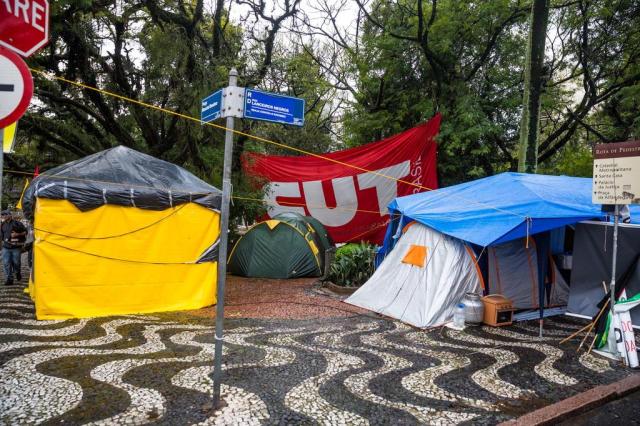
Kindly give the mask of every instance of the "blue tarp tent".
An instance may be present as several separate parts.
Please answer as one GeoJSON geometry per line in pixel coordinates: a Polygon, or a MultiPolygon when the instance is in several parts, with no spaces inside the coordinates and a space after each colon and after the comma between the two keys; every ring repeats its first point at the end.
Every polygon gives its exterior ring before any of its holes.
{"type": "MultiPolygon", "coordinates": [[[[392,214],[400,214],[404,223],[414,220],[446,234],[480,246],[491,246],[585,220],[604,217],[600,206],[591,203],[592,180],[588,178],[512,173],[503,173],[497,175],[437,190],[397,198],[390,203],[389,209],[392,214]]],[[[632,217],[637,221],[638,217],[632,213],[632,217]]]]}
{"type": "MultiPolygon", "coordinates": [[[[602,206],[592,204],[592,180],[588,178],[512,173],[503,173],[497,175],[437,190],[397,198],[388,205],[392,218],[386,234],[384,244],[378,256],[377,263],[392,249],[401,229],[409,222],[416,221],[442,233],[481,247],[493,247],[536,234],[538,242],[535,246],[538,259],[545,259],[549,256],[550,238],[548,231],[591,219],[606,219],[606,215],[602,213],[602,206]]],[[[547,262],[538,263],[539,305],[542,314],[546,268],[547,262]]],[[[637,223],[640,216],[640,210],[635,205],[631,211],[632,221],[637,223]]]]}

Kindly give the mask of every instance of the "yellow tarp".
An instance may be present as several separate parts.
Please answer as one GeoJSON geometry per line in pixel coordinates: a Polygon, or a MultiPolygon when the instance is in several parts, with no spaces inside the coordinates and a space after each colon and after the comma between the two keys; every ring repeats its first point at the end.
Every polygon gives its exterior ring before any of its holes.
{"type": "Polygon", "coordinates": [[[58,319],[194,309],[215,304],[217,263],[179,264],[194,262],[219,237],[219,215],[205,207],[192,203],[161,211],[154,211],[122,206],[108,205],[83,213],[67,200],[39,199],[35,209],[34,278],[30,291],[36,306],[37,319],[58,319]],[[68,236],[87,238],[93,239],[68,238],[68,236]],[[46,231],[67,235],[55,235],[46,231]]]}
{"type": "Polygon", "coordinates": [[[3,153],[12,153],[16,134],[17,122],[11,124],[3,129],[0,129],[0,132],[3,132],[3,139],[2,137],[3,145],[3,153]]]}

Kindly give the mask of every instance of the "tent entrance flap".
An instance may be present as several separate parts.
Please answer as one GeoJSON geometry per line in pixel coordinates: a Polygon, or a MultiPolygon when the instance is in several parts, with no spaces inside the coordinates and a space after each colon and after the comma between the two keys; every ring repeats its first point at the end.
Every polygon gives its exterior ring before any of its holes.
{"type": "Polygon", "coordinates": [[[537,309],[541,307],[562,306],[567,304],[569,292],[569,287],[557,269],[549,253],[550,240],[539,233],[535,239],[531,238],[528,247],[524,238],[495,246],[487,247],[488,259],[488,273],[489,293],[496,293],[504,295],[512,301],[516,309],[537,309]]]}
{"type": "Polygon", "coordinates": [[[513,302],[515,309],[530,309],[539,307],[538,286],[538,259],[536,251],[533,245],[526,247],[524,239],[520,239],[492,247],[487,248],[489,256],[489,292],[502,294],[513,302]]]}

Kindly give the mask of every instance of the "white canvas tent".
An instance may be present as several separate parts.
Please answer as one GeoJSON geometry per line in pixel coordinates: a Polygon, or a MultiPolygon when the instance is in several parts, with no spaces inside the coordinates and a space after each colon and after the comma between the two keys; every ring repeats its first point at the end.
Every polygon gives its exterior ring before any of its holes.
{"type": "Polygon", "coordinates": [[[392,317],[421,328],[441,324],[451,319],[455,306],[467,292],[481,292],[482,276],[478,267],[472,250],[461,240],[446,235],[415,222],[408,227],[395,246],[369,280],[345,302],[392,317]]]}
{"type": "MultiPolygon", "coordinates": [[[[456,304],[460,302],[467,292],[481,292],[484,287],[483,277],[475,254],[465,242],[441,233],[417,222],[411,222],[404,231],[397,243],[370,279],[345,302],[403,321],[421,328],[442,324],[451,320],[456,304]]],[[[513,301],[515,309],[534,309],[539,307],[538,290],[538,261],[535,242],[531,237],[528,248],[525,239],[519,239],[487,248],[483,255],[488,257],[488,294],[502,294],[513,301]]],[[[566,305],[569,289],[555,265],[552,265],[550,299],[546,306],[566,305]]]]}

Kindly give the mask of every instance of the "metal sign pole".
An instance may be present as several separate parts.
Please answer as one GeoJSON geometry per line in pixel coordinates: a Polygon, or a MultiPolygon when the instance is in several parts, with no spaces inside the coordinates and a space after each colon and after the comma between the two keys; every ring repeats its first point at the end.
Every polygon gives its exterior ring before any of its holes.
{"type": "MultiPolygon", "coordinates": [[[[610,286],[610,302],[611,320],[611,324],[615,324],[614,316],[615,314],[614,310],[615,300],[616,275],[617,259],[618,237],[619,215],[619,205],[615,203],[614,212],[614,223],[612,265],[612,274],[610,286]]],[[[610,352],[614,355],[618,353],[616,342],[617,338],[615,335],[615,328],[614,330],[614,339],[609,339],[610,352]]]]}
{"type": "MultiPolygon", "coordinates": [[[[216,318],[214,364],[213,389],[214,409],[218,408],[220,403],[222,366],[221,367],[223,343],[224,298],[226,271],[227,247],[229,215],[231,184],[231,173],[233,142],[234,116],[227,116],[226,123],[223,175],[223,190],[221,208],[219,252],[218,259],[217,286],[216,318]]],[[[232,68],[229,73],[229,87],[235,87],[237,84],[237,72],[235,68],[232,68]]]]}

